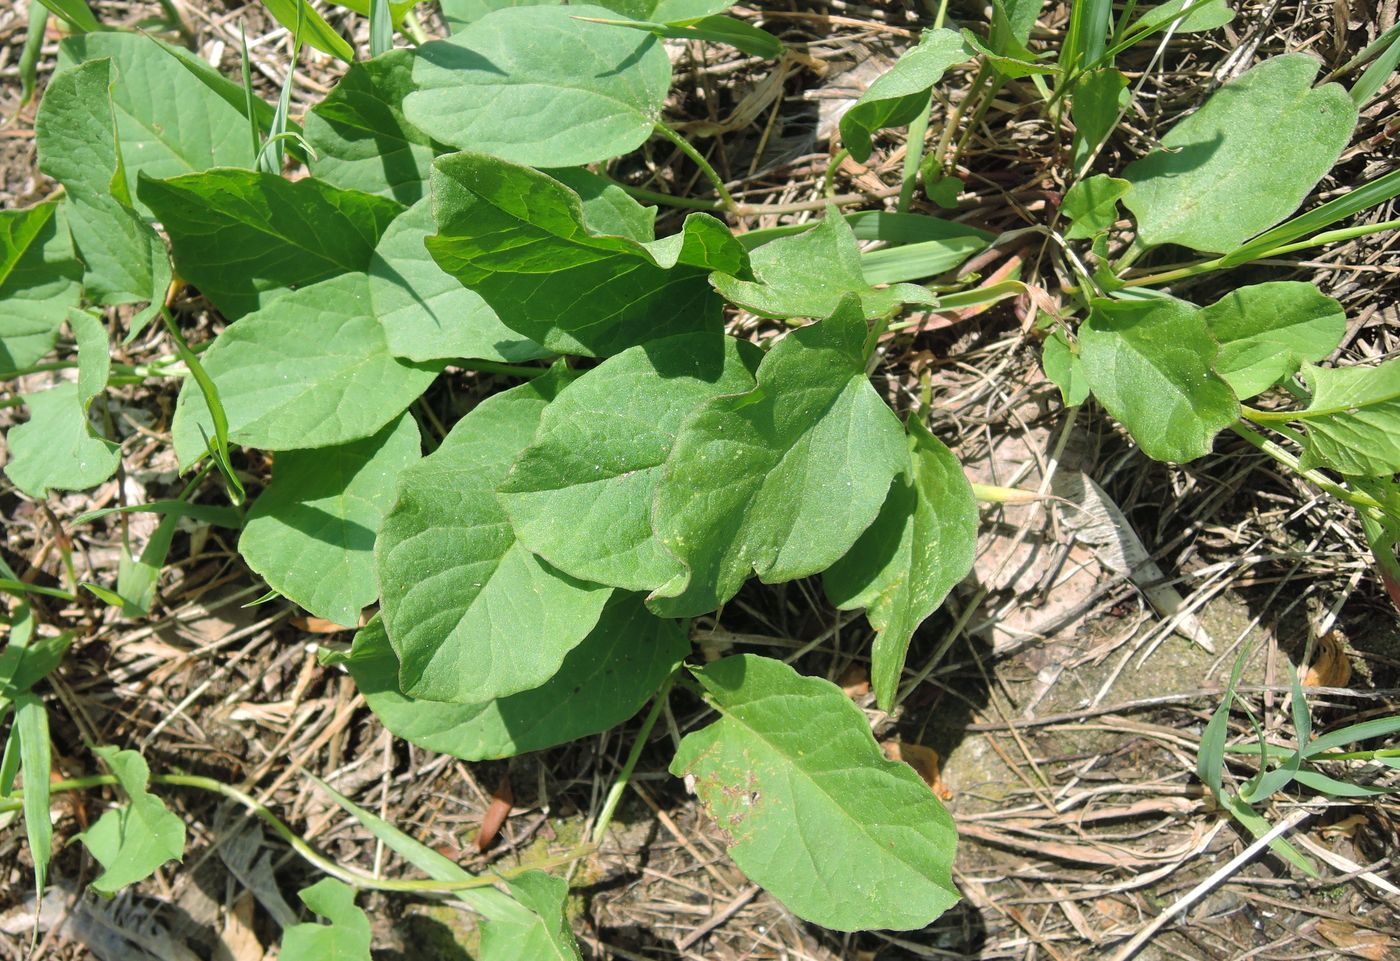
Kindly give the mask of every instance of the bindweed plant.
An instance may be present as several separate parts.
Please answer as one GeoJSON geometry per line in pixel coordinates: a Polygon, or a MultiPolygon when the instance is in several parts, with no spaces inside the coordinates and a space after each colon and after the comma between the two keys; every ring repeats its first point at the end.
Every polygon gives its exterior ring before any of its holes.
{"type": "MultiPolygon", "coordinates": [[[[790,55],[776,37],[726,13],[728,0],[601,0],[596,5],[442,0],[450,37],[428,40],[410,3],[345,4],[371,21],[368,60],[302,0],[265,4],[301,43],[349,62],[342,80],[298,122],[289,114],[289,84],[271,105],[178,45],[145,33],[103,30],[80,0],[43,0],[31,20],[41,32],[51,9],[68,32],[35,119],[39,166],[62,188],[38,206],[4,212],[0,375],[75,367],[76,378],[24,396],[29,421],[9,432],[7,478],[30,497],[95,487],[119,470],[122,446],[91,417],[111,385],[182,379],[169,435],[189,482],[178,498],[124,508],[161,514],[155,533],[109,583],[73,584],[134,618],[148,615],[176,526],[183,518],[239,530],[238,552],[269,588],[319,618],[360,628],[349,651],[330,652],[389,731],[426,749],[470,760],[514,757],[608,730],[651,706],[592,832],[599,841],[673,688],[700,696],[714,718],[680,740],[669,770],[693,783],[740,869],[802,918],[838,930],[923,927],[953,904],[953,821],[911,768],[884,758],[862,713],[836,685],[750,653],[690,665],[690,620],[723,608],[752,577],[771,584],[818,575],[835,607],[867,612],[876,703],[893,710],[911,637],[972,566],[977,517],[972,487],[922,410],[894,412],[870,383],[881,340],[905,310],[959,310],[1027,292],[1017,279],[972,288],[947,275],[996,239],[974,228],[910,211],[919,179],[935,201],[957,204],[955,121],[922,153],[935,88],[954,65],[975,63],[973,103],[985,105],[1003,84],[1026,83],[1073,126],[1064,209],[1040,230],[1062,251],[1066,304],[1044,317],[1045,366],[1072,406],[1093,395],[1155,459],[1190,461],[1228,429],[1357,509],[1387,574],[1400,524],[1400,367],[1327,368],[1346,324],[1339,304],[1304,283],[1256,283],[1201,307],[1169,293],[1174,282],[1393,225],[1334,226],[1400,193],[1395,173],[1294,216],[1348,143],[1368,86],[1314,85],[1317,63],[1296,53],[1267,60],[1224,86],[1126,170],[1087,175],[1127,93],[1112,57],[1155,34],[1219,25],[1220,2],[1170,3],[1115,26],[1109,4],[1079,4],[1057,63],[1027,49],[1040,4],[995,1],[988,32],[935,26],[843,116],[839,130],[850,157],[868,160],[884,129],[908,125],[912,141],[898,210],[841,214],[833,204],[813,223],[735,234],[752,214],[662,114],[673,76],[665,39],[728,43],[760,58],[790,55]],[[670,235],[656,236],[655,211],[606,170],[655,136],[691,156],[714,189],[670,235]],[[420,421],[415,405],[438,381],[463,371],[509,383],[449,426],[420,421]],[[195,291],[227,323],[211,344],[188,346],[181,310],[195,291]],[[170,353],[142,367],[112,362],[111,350],[160,322],[170,353]],[[725,333],[735,309],[792,329],[762,345],[725,333]],[[272,479],[248,501],[239,448],[271,453],[272,479]],[[1136,267],[1170,244],[1202,255],[1172,268],[1136,267]],[[46,363],[66,325],[77,358],[46,363]],[[226,506],[198,502],[221,477],[226,506]]],[[[92,746],[109,773],[49,784],[47,716],[32,687],[58,663],[71,636],[40,637],[27,604],[17,603],[0,669],[0,706],[14,713],[0,778],[0,809],[23,810],[42,890],[50,855],[49,791],[116,784],[129,800],[78,837],[104,868],[93,887],[110,893],[182,855],[185,829],[150,787],[206,789],[245,806],[329,877],[300,893],[325,924],[288,927],[282,958],[368,957],[369,929],[353,888],[450,894],[483,916],[482,959],[580,956],[564,915],[568,881],[538,870],[478,878],[326,787],[327,794],[428,879],[378,878],[328,861],[254,798],[211,779],[150,771],[136,752],[92,746]]],[[[5,590],[33,591],[6,569],[5,590]]]]}

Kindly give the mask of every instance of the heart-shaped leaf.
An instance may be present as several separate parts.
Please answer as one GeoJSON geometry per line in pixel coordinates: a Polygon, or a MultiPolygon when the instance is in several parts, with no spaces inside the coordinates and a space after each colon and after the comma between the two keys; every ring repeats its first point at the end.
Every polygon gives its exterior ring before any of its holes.
{"type": "Polygon", "coordinates": [[[842,116],[839,124],[842,141],[855,160],[862,163],[868,160],[872,151],[871,135],[880,128],[906,126],[928,107],[930,91],[950,67],[971,58],[973,54],[957,31],[941,28],[924,31],[918,44],[905,52],[891,69],[875,80],[861,97],[842,116]]]}
{"type": "Polygon", "coordinates": [[[182,820],[167,809],[161,800],[146,790],[150,775],[146,761],[138,752],[102,745],[93,750],[111,769],[128,798],[127,803],[114,810],[109,810],[87,830],[75,836],[105,869],[90,885],[99,893],[110,896],[125,887],[149,877],[165,862],[182,859],[185,839],[185,826],[182,820]]]}

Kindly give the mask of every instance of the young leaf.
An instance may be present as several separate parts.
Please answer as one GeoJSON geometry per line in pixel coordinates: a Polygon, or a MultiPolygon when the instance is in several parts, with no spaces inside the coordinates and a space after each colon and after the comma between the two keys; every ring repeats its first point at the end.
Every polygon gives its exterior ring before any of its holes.
{"type": "Polygon", "coordinates": [[[970,59],[973,55],[956,31],[940,28],[924,31],[918,44],[905,52],[889,71],[877,78],[866,91],[842,116],[839,124],[842,142],[856,161],[863,163],[868,160],[872,151],[871,135],[877,130],[908,125],[927,105],[929,92],[951,66],[970,59]]]}
{"type": "Polygon", "coordinates": [[[14,728],[18,735],[20,763],[24,778],[23,805],[26,834],[35,868],[35,888],[41,898],[45,889],[48,867],[53,853],[53,836],[50,809],[50,783],[52,763],[48,718],[41,698],[27,690],[14,697],[15,711],[14,728]]]}
{"type": "Polygon", "coordinates": [[[423,241],[435,230],[430,199],[424,198],[390,224],[373,252],[369,267],[369,293],[372,310],[383,327],[388,345],[393,355],[421,362],[443,359],[466,358],[518,363],[547,355],[546,350],[503,325],[481,297],[444,272],[427,253],[423,241]]]}
{"type": "Polygon", "coordinates": [[[1174,126],[1162,140],[1162,147],[1129,165],[1122,175],[1133,184],[1124,201],[1137,218],[1139,243],[1148,246],[1172,243],[1214,253],[1225,253],[1292,214],[1335,162],[1348,141],[1356,121],[1357,109],[1341,85],[1311,86],[1321,63],[1304,54],[1289,54],[1269,59],[1218,89],[1200,109],[1174,126]],[[1288,163],[1278,163],[1278,157],[1287,154],[1288,163]]]}
{"type": "MultiPolygon", "coordinates": [[[[157,179],[223,166],[237,166],[247,163],[246,110],[205,83],[193,81],[191,68],[166,45],[144,33],[110,31],[71,38],[60,44],[59,70],[92,60],[109,57],[112,65],[111,102],[128,197],[136,194],[138,173],[157,179]]],[[[138,202],[132,206],[147,218],[151,212],[138,202]]]]}
{"type": "Polygon", "coordinates": [[[1320,293],[1312,284],[1301,282],[1273,282],[1237,288],[1200,312],[1221,348],[1213,367],[1242,400],[1255,396],[1299,370],[1304,362],[1316,362],[1328,357],[1340,342],[1346,327],[1345,311],[1337,301],[1320,293]]]}
{"type": "Polygon", "coordinates": [[[1059,388],[1064,405],[1072,407],[1082,404],[1090,394],[1090,388],[1085,378],[1082,363],[1063,332],[1057,328],[1045,339],[1042,350],[1042,367],[1047,377],[1059,388]]]}
{"type": "Polygon", "coordinates": [[[871,288],[862,272],[861,258],[852,229],[833,207],[815,228],[796,235],[781,237],[759,247],[749,257],[756,280],[748,281],[717,271],[710,282],[728,301],[762,316],[781,318],[829,316],[846,295],[858,295],[862,313],[867,319],[887,315],[903,303],[937,304],[937,297],[926,288],[907,283],[881,289],[871,288]]]}
{"type": "Polygon", "coordinates": [[[1120,110],[1125,101],[1126,77],[1114,68],[1104,68],[1088,72],[1076,81],[1070,113],[1075,126],[1073,142],[1073,167],[1079,171],[1093,152],[1116,126],[1120,110]]]}
{"type": "Polygon", "coordinates": [[[554,570],[519,545],[495,493],[517,455],[528,444],[544,408],[559,389],[560,375],[550,374],[485,400],[457,423],[437,450],[401,475],[397,501],[382,525],[375,548],[385,627],[400,662],[400,689],[415,697],[474,705],[540,686],[557,673],[564,657],[590,633],[600,616],[612,589],[578,581],[554,570]]]}
{"type": "Polygon", "coordinates": [[[393,500],[399,474],[421,458],[421,442],[417,422],[406,413],[371,437],[339,446],[287,451],[275,457],[272,481],[250,510],[238,548],[245,561],[269,586],[313,614],[341,625],[356,626],[362,609],[378,597],[373,558],[374,537],[393,500]]]}
{"type": "Polygon", "coordinates": [[[162,180],[141,177],[138,194],[156,213],[170,237],[175,261],[182,277],[199,288],[231,320],[286,294],[286,288],[304,288],[329,278],[367,270],[372,252],[382,233],[403,208],[393,200],[356,191],[338,189],[313,178],[291,181],[276,175],[249,170],[219,169],[162,180]]]}
{"type": "Polygon", "coordinates": [[[910,477],[896,477],[879,515],[846,555],[827,570],[823,582],[828,595],[839,609],[867,608],[867,618],[877,632],[872,652],[871,680],[881,709],[892,710],[910,640],[918,626],[940,606],[947,594],[970,570],[975,554],[978,515],[972,489],[953,453],[930,433],[918,417],[911,417],[908,426],[912,465],[910,477]]]}
{"type": "Polygon", "coordinates": [[[1066,239],[1084,239],[1093,237],[1110,229],[1119,217],[1118,202],[1128,191],[1131,185],[1127,181],[1105,175],[1097,175],[1078,181],[1064,196],[1061,213],[1072,221],[1072,225],[1065,233],[1066,239]]]}
{"type": "Polygon", "coordinates": [[[634,347],[611,358],[566,387],[545,410],[532,445],[521,454],[498,493],[521,543],[562,571],[578,578],[630,590],[653,590],[685,571],[653,535],[651,509],[655,490],[683,419],[702,403],[720,395],[741,393],[752,388],[761,352],[750,345],[714,334],[682,334],[634,347]]]}
{"type": "Polygon", "coordinates": [[[344,38],[332,28],[307,0],[262,0],[263,4],[276,20],[289,31],[297,35],[299,40],[322,52],[346,62],[354,61],[354,50],[344,38]]]}
{"type": "Polygon", "coordinates": [[[88,411],[92,398],[105,389],[110,365],[108,335],[101,322],[83,311],[71,310],[69,320],[79,348],[79,375],[77,383],[65,383],[24,398],[30,410],[29,421],[12,429],[8,436],[10,459],[3,471],[17,487],[34,497],[43,498],[49,488],[80,490],[95,486],[113,475],[120,461],[120,446],[95,434],[88,420],[88,411]]]}
{"type": "Polygon", "coordinates": [[[50,79],[35,119],[35,137],[41,170],[64,185],[68,200],[67,219],[74,243],[85,266],[83,284],[87,298],[103,305],[162,300],[171,275],[164,243],[130,206],[112,195],[114,185],[127,186],[116,137],[116,124],[111,102],[111,60],[99,59],[57,73],[50,79]]]}
{"type": "Polygon", "coordinates": [[[27,209],[0,211],[0,376],[6,376],[35,363],[51,350],[70,308],[79,305],[82,271],[74,256],[66,221],[58,204],[50,201],[27,209]]]}
{"type": "MultiPolygon", "coordinates": [[[[203,367],[216,384],[227,414],[232,441],[269,450],[293,450],[342,444],[373,435],[407,408],[433,382],[440,365],[414,364],[396,358],[388,347],[384,330],[371,313],[366,275],[349,273],[287,294],[273,304],[227,327],[202,356],[203,367]]],[[[190,465],[206,452],[206,438],[214,435],[208,409],[196,385],[186,382],[181,391],[172,427],[176,451],[183,466],[190,465]]]]}
{"type": "Polygon", "coordinates": [[[401,101],[415,88],[412,81],[413,52],[401,49],[352,65],[328,95],[305,116],[304,135],[312,150],[309,166],[313,175],[335,186],[368,192],[411,205],[424,196],[433,156],[448,150],[406,120],[401,101]]]}
{"type": "Polygon", "coordinates": [[[1208,452],[1215,434],[1240,417],[1239,403],[1227,383],[1211,370],[1218,348],[1197,308],[1176,300],[1125,301],[1094,300],[1088,320],[1079,329],[1079,353],[1084,374],[1095,396],[1127,429],[1145,453],[1156,460],[1187,462],[1208,452]]]}
{"type": "Polygon", "coordinates": [[[1297,415],[1307,429],[1307,441],[1300,459],[1300,468],[1304,470],[1322,467],[1353,475],[1382,476],[1400,472],[1400,360],[1392,360],[1373,367],[1324,368],[1310,365],[1303,367],[1303,377],[1312,393],[1312,399],[1307,409],[1297,415]]]}
{"type": "Polygon", "coordinates": [[[850,295],[827,320],[789,333],[765,356],[757,371],[757,386],[750,393],[714,398],[684,420],[657,490],[653,516],[660,541],[688,571],[656,591],[650,600],[655,611],[673,616],[691,616],[711,611],[734,595],[751,572],[772,583],[815,574],[842,557],[877,516],[895,475],[908,469],[909,455],[901,426],[866,378],[864,346],[867,331],[857,299],[850,295]]]}
{"type": "Polygon", "coordinates": [[[567,186],[538,171],[480,154],[458,153],[435,161],[432,186],[438,233],[425,242],[436,263],[487,302],[505,325],[553,351],[604,357],[652,339],[685,332],[721,329],[721,304],[706,280],[711,271],[747,276],[747,254],[721,222],[705,214],[689,214],[680,234],[646,244],[623,236],[594,235],[579,196],[567,186]]]}
{"type": "Polygon", "coordinates": [[[412,77],[418,89],[404,98],[404,113],[414,125],[441,142],[523,164],[554,167],[589,164],[630,152],[648,139],[659,117],[670,82],[670,63],[661,43],[651,35],[588,22],[580,18],[608,18],[608,10],[588,4],[567,7],[531,6],[504,9],[472,23],[447,40],[432,41],[417,48],[412,77]]]}
{"type": "Polygon", "coordinates": [[[279,956],[280,961],[371,961],[371,929],[367,915],[354,904],[354,889],[336,879],[328,877],[297,893],[302,901],[318,916],[327,920],[328,924],[307,923],[294,925],[285,930],[279,956]]]}
{"type": "Polygon", "coordinates": [[[581,961],[581,956],[565,913],[569,885],[566,880],[537,871],[529,871],[507,881],[511,894],[530,912],[527,919],[504,919],[491,921],[483,925],[481,933],[481,961],[515,961],[522,959],[537,961],[581,961]]]}
{"type": "Polygon", "coordinates": [[[903,930],[923,927],[959,900],[950,876],[955,840],[953,820],[910,766],[884,759],[863,714],[838,687],[824,680],[801,676],[779,661],[741,654],[692,670],[721,719],[684,738],[670,767],[674,775],[695,777],[695,791],[726,837],[729,852],[742,871],[803,919],[837,930],[880,928],[903,930]]]}
{"type": "Polygon", "coordinates": [[[99,893],[109,895],[150,876],[165,862],[182,859],[185,840],[185,826],[180,818],[168,811],[160,799],[146,791],[150,775],[146,760],[137,751],[119,750],[113,746],[101,746],[93,750],[111,769],[129,800],[122,807],[108,811],[87,830],[75,836],[105,869],[90,885],[99,893]]]}
{"type": "Polygon", "coordinates": [[[681,659],[689,653],[689,644],[676,622],[651,616],[636,595],[616,594],[608,603],[594,628],[563,660],[557,672],[541,686],[477,705],[414,699],[399,692],[399,664],[379,617],[357,633],[347,667],[371,709],[390,732],[426,749],[474,761],[513,756],[544,749],[604,731],[627,720],[639,711],[681,659]]]}

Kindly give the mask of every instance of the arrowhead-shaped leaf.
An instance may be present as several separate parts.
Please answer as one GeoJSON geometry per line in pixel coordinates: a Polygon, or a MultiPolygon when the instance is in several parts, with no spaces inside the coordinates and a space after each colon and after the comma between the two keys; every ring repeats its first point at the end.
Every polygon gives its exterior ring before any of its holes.
{"type": "Polygon", "coordinates": [[[392,200],[357,191],[340,189],[310,177],[293,182],[276,175],[240,169],[215,169],[165,180],[140,179],[139,196],[158,216],[170,238],[175,264],[182,277],[193,284],[231,320],[256,309],[269,299],[285,295],[286,288],[302,288],[342,274],[366,272],[379,237],[404,207],[392,200]]]}
{"type": "Polygon", "coordinates": [[[824,680],[800,676],[784,663],[751,655],[728,657],[693,671],[720,720],[684,738],[670,767],[673,775],[694,777],[699,797],[726,837],[729,854],[748,877],[766,888],[801,918],[837,930],[880,928],[903,930],[923,927],[959,900],[950,877],[956,834],[951,818],[913,768],[884,758],[860,709],[836,686],[824,680]]]}
{"type": "Polygon", "coordinates": [[[1321,361],[1333,352],[1345,334],[1346,320],[1342,306],[1309,283],[1284,281],[1240,287],[1200,311],[1220,347],[1213,369],[1230,385],[1239,399],[1251,398],[1298,371],[1303,363],[1321,361]]]}
{"type": "Polygon", "coordinates": [[[1208,453],[1215,434],[1240,417],[1239,403],[1227,383],[1211,369],[1218,349],[1198,308],[1176,300],[1122,301],[1095,300],[1089,318],[1078,330],[1082,369],[1093,392],[1108,411],[1124,425],[1145,453],[1160,461],[1185,462],[1208,453]]]}
{"type": "Polygon", "coordinates": [[[92,888],[102,894],[112,895],[122,888],[149,877],[165,862],[182,859],[185,839],[184,822],[168,810],[159,798],[146,791],[150,775],[146,760],[137,752],[104,745],[94,750],[110,767],[128,798],[127,803],[120,808],[106,812],[92,827],[76,836],[105,870],[92,883],[92,888]]]}
{"type": "Polygon", "coordinates": [[[353,64],[332,91],[306,115],[304,134],[313,151],[309,169],[317,177],[334,186],[376,194],[411,205],[424,196],[433,156],[448,150],[407,121],[402,109],[403,98],[415,89],[412,80],[413,54],[409,49],[395,49],[373,59],[353,64]]]}
{"type": "Polygon", "coordinates": [[[92,398],[105,389],[110,367],[108,336],[102,323],[84,311],[72,310],[68,318],[78,344],[79,374],[77,383],[65,383],[24,398],[30,412],[29,421],[12,429],[7,437],[10,459],[3,470],[19,489],[41,499],[48,489],[81,490],[92,487],[112,476],[120,462],[120,446],[95,434],[87,417],[92,398]]]}
{"type": "Polygon", "coordinates": [[[823,582],[829,596],[839,609],[866,608],[867,618],[878,633],[872,651],[871,679],[881,709],[892,710],[910,640],[918,626],[939,607],[950,590],[970,571],[975,554],[978,513],[972,490],[956,457],[915,417],[908,422],[913,476],[896,478],[879,515],[846,556],[826,571],[823,582]]]}
{"type": "Polygon", "coordinates": [[[650,342],[617,354],[566,387],[545,411],[533,443],[524,451],[498,492],[521,543],[556,567],[576,577],[629,590],[652,590],[685,573],[683,568],[653,534],[651,513],[656,487],[682,421],[703,402],[720,395],[740,393],[754,387],[753,373],[762,355],[758,348],[715,334],[685,334],[650,342]]]}
{"type": "Polygon", "coordinates": [[[1309,407],[1298,415],[1307,428],[1307,441],[1300,462],[1302,470],[1325,467],[1350,475],[1383,476],[1400,472],[1400,360],[1390,360],[1373,367],[1324,368],[1309,365],[1303,368],[1303,376],[1313,394],[1309,407]]]}
{"type": "Polygon", "coordinates": [[[1118,201],[1132,188],[1128,181],[1104,175],[1095,175],[1076,183],[1064,196],[1061,213],[1073,223],[1065,233],[1066,239],[1086,239],[1108,231],[1119,218],[1118,201]]]}
{"type": "Polygon", "coordinates": [[[572,189],[543,173],[480,154],[458,153],[435,161],[433,179],[434,212],[440,232],[426,241],[428,250],[445,271],[482,296],[505,325],[551,350],[602,357],[659,337],[692,331],[721,329],[720,302],[705,279],[712,269],[732,274],[747,274],[748,264],[744,250],[720,221],[701,213],[688,216],[681,234],[644,244],[628,237],[594,234],[589,228],[581,198],[572,189]]]}
{"type": "Polygon", "coordinates": [[[554,570],[518,543],[494,491],[534,432],[545,406],[558,390],[558,375],[550,374],[486,400],[458,422],[437,450],[401,475],[397,502],[379,532],[376,555],[386,630],[401,663],[400,689],[414,697],[477,705],[540,686],[556,674],[564,657],[590,634],[612,589],[580,581],[554,570]]]}
{"type": "MultiPolygon", "coordinates": [[[[200,360],[215,383],[227,414],[232,441],[269,450],[293,450],[342,444],[375,434],[425,391],[436,375],[438,366],[413,364],[392,355],[383,329],[371,313],[366,275],[349,273],[287,294],[268,307],[227,326],[200,360]]],[[[182,389],[172,427],[176,451],[185,467],[206,453],[206,438],[213,436],[212,422],[198,386],[188,381],[182,389]]]]}
{"type": "Polygon", "coordinates": [[[582,642],[565,656],[556,674],[540,686],[478,705],[456,704],[410,698],[399,691],[399,662],[378,617],[357,634],[347,666],[370,708],[390,732],[424,748],[473,761],[514,756],[555,746],[609,729],[633,716],[650,698],[677,663],[689,653],[689,644],[676,622],[651,616],[636,595],[617,594],[609,601],[595,627],[582,642]]]}
{"type": "Polygon", "coordinates": [[[762,360],[752,392],[709,400],[684,421],[658,487],[654,514],[656,531],[666,549],[680,560],[689,572],[652,594],[653,610],[673,616],[692,616],[711,611],[734,595],[752,571],[769,583],[815,574],[842,557],[877,516],[894,475],[908,469],[909,455],[900,423],[866,379],[864,345],[868,331],[855,297],[848,297],[830,318],[787,334],[762,360]]]}
{"type": "Polygon", "coordinates": [[[51,202],[20,210],[0,211],[0,377],[33,364],[51,350],[70,307],[76,307],[80,299],[82,271],[74,256],[66,221],[58,204],[51,202]]]}
{"type": "Polygon", "coordinates": [[[421,458],[421,441],[416,421],[407,413],[371,437],[343,445],[282,452],[274,459],[272,481],[251,508],[238,548],[245,561],[267,584],[311,613],[341,625],[358,625],[361,610],[378,598],[373,553],[376,532],[393,502],[399,474],[421,458]]]}
{"type": "Polygon", "coordinates": [[[529,871],[508,881],[507,885],[515,900],[529,910],[528,918],[499,918],[483,924],[481,932],[481,961],[580,961],[581,956],[565,913],[569,885],[566,880],[537,871],[529,871]]]}
{"type": "Polygon", "coordinates": [[[1332,166],[1350,139],[1358,113],[1346,90],[1336,83],[1312,87],[1320,62],[1304,54],[1289,54],[1269,59],[1217,90],[1201,108],[1177,124],[1162,139],[1162,147],[1126,167],[1122,176],[1134,185],[1123,200],[1136,217],[1139,241],[1148,246],[1173,243],[1208,252],[1225,253],[1291,214],[1332,166]]]}
{"type": "Polygon", "coordinates": [[[567,7],[531,6],[503,9],[472,23],[447,40],[433,41],[417,48],[412,79],[418,88],[404,99],[404,113],[413,124],[440,142],[543,168],[584,165],[629,153],[650,137],[670,85],[670,62],[660,41],[648,34],[589,22],[578,18],[612,16],[609,10],[588,4],[567,7]]]}
{"type": "Polygon", "coordinates": [[[286,929],[279,955],[280,961],[371,961],[371,929],[367,915],[354,904],[355,890],[337,879],[327,877],[299,892],[299,897],[315,914],[329,922],[328,924],[307,923],[294,925],[286,929]]]}
{"type": "Polygon", "coordinates": [[[937,304],[937,297],[926,288],[904,283],[878,290],[869,285],[862,272],[861,257],[851,226],[832,207],[826,216],[815,228],[796,235],[781,237],[760,246],[749,257],[756,281],[747,281],[718,271],[710,278],[714,286],[728,301],[760,315],[777,318],[825,317],[834,312],[844,296],[857,294],[863,315],[871,318],[886,315],[905,303],[937,304]]]}
{"type": "Polygon", "coordinates": [[[890,70],[875,80],[863,95],[842,116],[839,124],[842,140],[854,159],[863,164],[871,156],[871,133],[883,128],[909,125],[928,105],[930,92],[950,66],[971,59],[973,54],[957,31],[941,28],[925,30],[918,44],[905,52],[890,70]]]}

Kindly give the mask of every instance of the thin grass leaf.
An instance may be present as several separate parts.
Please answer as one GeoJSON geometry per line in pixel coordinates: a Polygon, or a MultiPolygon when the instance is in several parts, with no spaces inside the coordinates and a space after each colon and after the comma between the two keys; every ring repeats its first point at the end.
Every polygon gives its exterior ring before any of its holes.
{"type": "Polygon", "coordinates": [[[83,33],[96,31],[104,29],[84,0],[42,0],[45,6],[78,33],[83,33]]]}
{"type": "Polygon", "coordinates": [[[19,733],[21,765],[24,774],[23,806],[27,836],[35,866],[36,889],[41,898],[47,881],[47,874],[53,848],[53,835],[50,817],[50,777],[52,765],[48,718],[42,699],[30,692],[24,692],[15,699],[15,725],[19,733]]]}
{"type": "Polygon", "coordinates": [[[188,346],[168,310],[162,310],[162,314],[180,357],[189,369],[209,410],[215,433],[213,438],[205,438],[209,454],[224,477],[231,500],[236,507],[246,501],[246,493],[229,460],[228,420],[215,383],[204,369],[197,356],[188,346]]]}
{"type": "Polygon", "coordinates": [[[1061,49],[1059,62],[1067,80],[1085,64],[1098,62],[1105,54],[1109,32],[1112,24],[1112,0],[1085,0],[1071,4],[1070,20],[1061,49]]]}
{"type": "Polygon", "coordinates": [[[81,514],[70,522],[75,526],[89,523],[113,514],[140,513],[154,513],[164,515],[186,516],[201,522],[236,530],[243,525],[241,515],[236,509],[214,505],[196,504],[181,500],[161,500],[147,503],[106,508],[81,514]]]}
{"type": "Polygon", "coordinates": [[[282,144],[287,130],[292,82],[301,54],[304,0],[297,0],[295,25],[291,58],[263,150],[258,157],[258,169],[280,175],[285,161],[285,152],[282,144]]]}
{"type": "Polygon", "coordinates": [[[1352,87],[1350,93],[1359,110],[1372,101],[1400,63],[1400,24],[1395,24],[1364,50],[1356,59],[1361,63],[1371,56],[1376,57],[1352,87]]]}
{"type": "Polygon", "coordinates": [[[394,24],[388,0],[371,0],[369,17],[370,21],[370,51],[372,57],[376,57],[392,48],[393,44],[394,24]]]}
{"type": "MultiPolygon", "coordinates": [[[[303,41],[316,49],[349,63],[354,61],[354,51],[350,44],[326,22],[322,16],[304,0],[263,0],[263,5],[275,19],[294,34],[294,46],[298,52],[303,41]]],[[[294,52],[293,63],[297,59],[294,52]]]]}
{"type": "Polygon", "coordinates": [[[21,596],[28,594],[34,594],[56,598],[68,601],[76,600],[76,596],[70,592],[31,584],[12,578],[0,578],[0,592],[10,593],[21,596]]]}
{"type": "MultiPolygon", "coordinates": [[[[1234,796],[1227,796],[1221,799],[1221,807],[1248,830],[1255,838],[1262,838],[1272,829],[1273,825],[1249,806],[1234,796]]],[[[1277,855],[1292,864],[1310,878],[1318,878],[1317,869],[1283,837],[1279,837],[1270,842],[1269,848],[1277,855]]]]}
{"type": "Polygon", "coordinates": [[[1312,741],[1304,750],[1306,757],[1313,758],[1322,753],[1349,744],[1378,737],[1382,737],[1400,732],[1400,715],[1374,719],[1345,727],[1321,736],[1312,741]]]}
{"type": "Polygon", "coordinates": [[[1220,703],[1203,732],[1197,760],[1197,775],[1202,782],[1211,788],[1218,801],[1222,795],[1224,754],[1228,731],[1228,721],[1230,709],[1250,649],[1246,644],[1241,649],[1232,668],[1231,674],[1220,703]]]}
{"type": "Polygon", "coordinates": [[[1221,268],[1231,267],[1268,255],[1269,251],[1296,241],[1347,217],[1383,203],[1400,194],[1400,170],[1396,170],[1283,223],[1246,242],[1220,259],[1221,268]]]}
{"type": "Polygon", "coordinates": [[[1372,797],[1395,793],[1397,789],[1377,786],[1361,785],[1338,780],[1316,771],[1302,770],[1297,773],[1296,780],[1299,784],[1333,798],[1353,797],[1372,797]]]}
{"type": "MultiPolygon", "coordinates": [[[[15,781],[21,766],[21,745],[18,729],[15,725],[11,725],[6,738],[3,755],[0,755],[0,796],[7,797],[12,794],[15,781]]],[[[3,713],[0,713],[0,719],[3,719],[3,713]]]]}
{"type": "Polygon", "coordinates": [[[245,100],[245,112],[249,125],[252,163],[255,169],[259,164],[262,146],[261,133],[255,108],[256,95],[253,88],[251,74],[251,64],[246,39],[246,28],[244,22],[240,20],[241,60],[241,77],[245,100]]]}
{"type": "Polygon", "coordinates": [[[176,515],[167,515],[151,535],[139,558],[133,559],[124,543],[120,561],[116,593],[122,602],[123,614],[129,617],[145,617],[154,603],[156,586],[160,571],[164,564],[180,518],[176,515]]]}
{"type": "Polygon", "coordinates": [[[24,45],[18,63],[18,70],[21,80],[21,107],[28,105],[32,99],[37,80],[37,67],[48,24],[49,10],[40,0],[31,0],[29,5],[27,30],[24,45]]]}

